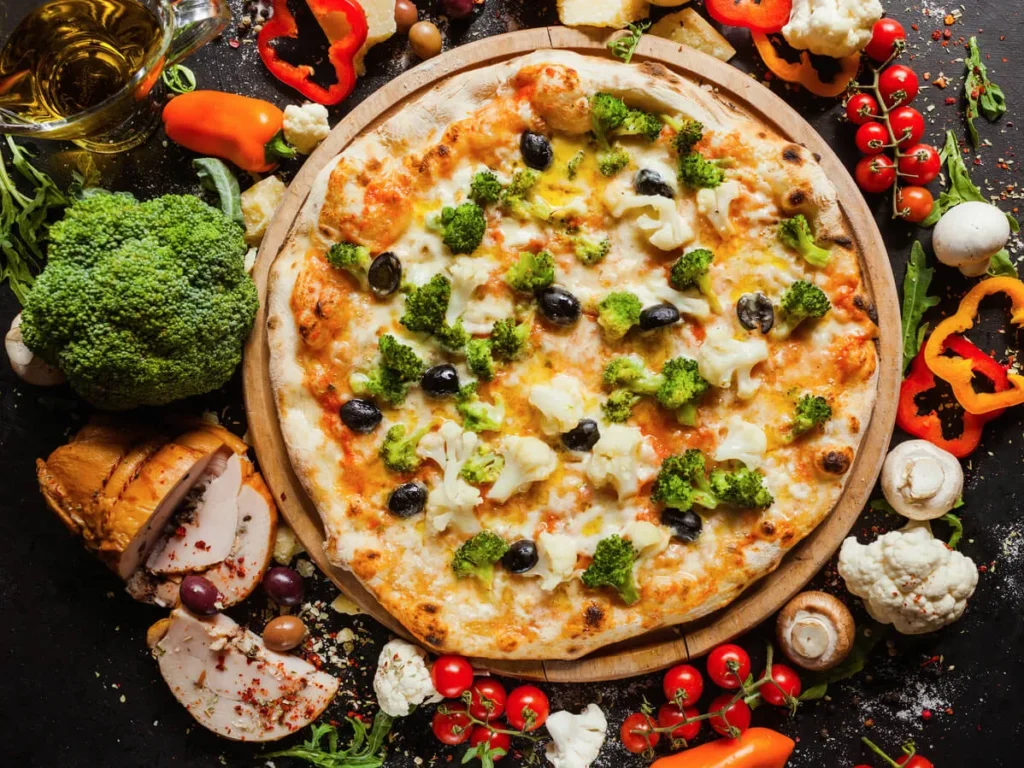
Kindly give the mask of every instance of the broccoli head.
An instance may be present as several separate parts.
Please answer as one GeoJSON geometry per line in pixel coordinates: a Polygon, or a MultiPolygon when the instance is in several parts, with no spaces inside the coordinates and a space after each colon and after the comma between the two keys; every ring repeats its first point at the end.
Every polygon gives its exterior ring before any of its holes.
{"type": "Polygon", "coordinates": [[[805,216],[799,214],[791,218],[781,221],[778,226],[778,236],[783,245],[800,253],[807,262],[816,267],[823,268],[828,264],[831,254],[829,250],[816,246],[815,237],[805,216]]]}
{"type": "Polygon", "coordinates": [[[643,361],[637,357],[631,356],[615,357],[606,364],[603,374],[603,383],[608,389],[622,388],[639,395],[655,395],[664,383],[663,377],[648,370],[643,361]]]}
{"type": "Polygon", "coordinates": [[[598,305],[598,323],[603,330],[606,337],[611,340],[618,340],[624,337],[632,327],[638,324],[642,310],[642,305],[638,297],[634,293],[622,291],[608,294],[598,305]]]}
{"type": "Polygon", "coordinates": [[[682,255],[671,268],[670,277],[670,284],[677,290],[686,290],[690,288],[695,288],[708,299],[713,311],[717,312],[721,311],[721,304],[712,287],[709,272],[709,268],[714,258],[713,252],[705,248],[697,248],[682,255]]]}
{"type": "Polygon", "coordinates": [[[479,533],[462,544],[455,553],[452,562],[452,568],[457,578],[475,577],[489,587],[493,578],[494,566],[504,555],[509,548],[505,541],[497,535],[486,530],[479,533]]]}
{"type": "Polygon", "coordinates": [[[452,325],[444,325],[434,331],[434,337],[445,350],[452,352],[456,352],[464,348],[470,339],[470,335],[465,329],[461,317],[452,325]]]}
{"type": "Polygon", "coordinates": [[[615,130],[617,136],[627,136],[634,135],[641,136],[652,142],[658,139],[663,127],[663,122],[659,116],[637,109],[630,109],[620,127],[615,130]]]}
{"type": "Polygon", "coordinates": [[[387,468],[392,471],[405,473],[415,471],[423,461],[416,453],[416,449],[421,438],[429,431],[429,427],[408,435],[405,425],[398,424],[393,426],[389,429],[379,450],[379,454],[387,468]]]}
{"type": "Polygon", "coordinates": [[[575,256],[584,265],[591,266],[598,263],[604,259],[610,251],[611,243],[610,239],[606,237],[599,240],[582,235],[577,235],[572,238],[575,256]]]}
{"type": "Polygon", "coordinates": [[[398,405],[405,401],[410,384],[419,380],[425,370],[425,364],[409,346],[403,344],[389,334],[380,337],[378,344],[381,358],[379,365],[368,373],[357,373],[352,376],[350,384],[355,394],[375,397],[393,405],[398,405]]]}
{"type": "Polygon", "coordinates": [[[443,243],[455,254],[472,254],[481,243],[486,229],[486,221],[484,213],[480,206],[471,202],[466,202],[454,208],[447,206],[442,209],[440,216],[440,222],[443,243]]]}
{"type": "Polygon", "coordinates": [[[581,577],[582,583],[589,588],[613,587],[627,605],[635,604],[640,598],[633,575],[633,568],[636,557],[636,553],[631,542],[615,534],[599,541],[592,561],[581,577]]]}
{"type": "Polygon", "coordinates": [[[602,411],[607,421],[614,423],[625,423],[632,415],[633,409],[640,400],[640,396],[626,389],[618,389],[612,393],[606,401],[601,404],[602,411]]]}
{"type": "Polygon", "coordinates": [[[517,218],[524,219],[532,217],[547,221],[551,217],[553,210],[549,204],[542,199],[532,199],[532,190],[539,178],[539,173],[530,169],[517,171],[514,175],[511,182],[501,192],[500,203],[503,209],[517,218]]]}
{"type": "Polygon", "coordinates": [[[532,326],[531,321],[525,321],[517,324],[513,318],[508,318],[494,322],[492,333],[490,339],[492,356],[497,360],[503,362],[511,362],[523,358],[528,350],[528,343],[532,326]]]}
{"type": "Polygon", "coordinates": [[[463,465],[460,471],[460,476],[470,484],[477,485],[496,482],[504,467],[504,459],[484,445],[480,444],[476,449],[473,454],[463,465]]]}
{"type": "Polygon", "coordinates": [[[715,163],[704,158],[701,154],[692,151],[685,155],[681,156],[679,164],[679,176],[681,181],[689,187],[696,189],[705,188],[717,188],[724,180],[724,171],[715,163]]]}
{"type": "Polygon", "coordinates": [[[472,201],[481,207],[489,204],[497,203],[501,195],[502,187],[498,177],[492,172],[487,170],[478,172],[473,177],[468,197],[472,201]]]}
{"type": "Polygon", "coordinates": [[[661,371],[664,382],[655,395],[658,402],[661,406],[677,412],[677,417],[681,423],[693,426],[695,418],[695,408],[694,401],[704,395],[711,385],[699,374],[697,361],[683,357],[677,357],[667,362],[661,371]]]}
{"type": "Polygon", "coordinates": [[[807,394],[801,397],[796,406],[793,420],[791,426],[791,434],[795,437],[803,434],[823,424],[832,417],[832,408],[824,397],[807,394]]]}
{"type": "Polygon", "coordinates": [[[22,332],[25,344],[45,361],[61,369],[75,392],[100,409],[122,410],[144,405],[159,405],[216,389],[225,383],[235,371],[258,308],[258,293],[244,266],[246,247],[241,227],[223,213],[191,195],[167,195],[144,202],[124,194],[93,195],[66,209],[63,219],[50,227],[49,261],[25,299],[22,332]]]}
{"type": "Polygon", "coordinates": [[[775,325],[775,334],[783,338],[791,333],[803,322],[808,319],[818,319],[824,316],[831,308],[831,304],[827,296],[821,288],[806,281],[798,280],[791,285],[784,294],[781,300],[781,316],[775,325]]]}
{"type": "Polygon", "coordinates": [[[494,378],[496,371],[495,362],[492,353],[491,343],[489,339],[471,339],[466,346],[466,360],[468,368],[479,380],[490,381],[494,378]]]}
{"type": "Polygon", "coordinates": [[[379,340],[378,345],[381,356],[382,366],[393,370],[398,377],[407,382],[413,382],[420,379],[426,368],[425,364],[418,356],[412,348],[400,342],[393,336],[385,333],[379,340]]]}
{"type": "Polygon", "coordinates": [[[566,170],[567,176],[570,180],[575,178],[578,172],[579,167],[584,160],[586,154],[584,150],[580,150],[568,161],[566,170]]]}
{"type": "Polygon", "coordinates": [[[774,500],[772,495],[764,485],[764,476],[759,472],[743,467],[735,470],[716,469],[711,474],[709,481],[709,487],[712,494],[724,503],[743,508],[763,509],[771,505],[774,500]]]}
{"type": "Polygon", "coordinates": [[[608,138],[611,133],[623,125],[629,114],[630,110],[621,99],[606,93],[596,93],[590,100],[591,119],[593,132],[599,144],[603,147],[608,147],[608,138]]]}
{"type": "Polygon", "coordinates": [[[453,351],[461,349],[468,341],[469,337],[460,320],[450,327],[446,322],[446,315],[451,295],[451,283],[445,275],[437,274],[424,285],[408,289],[405,299],[405,311],[399,322],[410,331],[432,334],[444,348],[453,351]]]}
{"type": "Polygon", "coordinates": [[[680,156],[684,156],[688,154],[693,150],[694,146],[702,140],[704,128],[702,123],[698,121],[690,119],[677,120],[673,119],[672,121],[665,120],[676,130],[676,134],[673,140],[673,144],[680,156]]]}
{"type": "Polygon", "coordinates": [[[602,151],[597,155],[598,170],[604,177],[610,177],[614,176],[629,165],[631,158],[628,152],[620,146],[616,145],[602,151]]]}
{"type": "Polygon", "coordinates": [[[711,509],[718,505],[718,500],[710,491],[705,472],[706,463],[703,453],[697,449],[689,449],[682,454],[669,456],[663,462],[655,481],[652,492],[652,499],[669,507],[685,511],[690,509],[696,504],[711,509]]]}
{"type": "Polygon", "coordinates": [[[473,382],[462,387],[456,398],[456,407],[463,420],[464,430],[476,433],[487,431],[499,431],[503,422],[505,411],[502,399],[496,395],[494,404],[490,404],[481,400],[477,392],[477,384],[473,382]]]}
{"type": "Polygon", "coordinates": [[[541,251],[537,254],[526,252],[521,253],[517,262],[508,269],[505,275],[506,282],[514,290],[526,293],[530,293],[549,286],[554,282],[555,274],[553,257],[548,251],[541,251]]]}
{"type": "Polygon", "coordinates": [[[327,259],[331,266],[337,269],[342,269],[348,272],[361,284],[365,284],[367,279],[367,273],[372,260],[369,249],[364,246],[346,242],[332,244],[327,253],[327,259]]]}

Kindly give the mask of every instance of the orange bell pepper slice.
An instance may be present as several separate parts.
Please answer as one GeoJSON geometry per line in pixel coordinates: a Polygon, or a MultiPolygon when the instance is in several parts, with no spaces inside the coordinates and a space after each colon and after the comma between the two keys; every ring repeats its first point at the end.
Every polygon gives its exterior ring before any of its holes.
{"type": "Polygon", "coordinates": [[[800,52],[800,61],[796,63],[787,61],[779,55],[766,34],[754,31],[751,36],[763,61],[770,71],[784,81],[800,84],[812,94],[822,97],[836,97],[842,95],[859,72],[862,54],[856,53],[838,60],[840,64],[840,71],[832,82],[824,82],[810,61],[810,54],[806,51],[800,52]]]}
{"type": "Polygon", "coordinates": [[[766,728],[750,728],[736,739],[724,738],[655,761],[650,768],[784,768],[795,747],[795,742],[787,736],[766,728]]]}
{"type": "Polygon", "coordinates": [[[954,334],[962,333],[973,326],[981,300],[989,296],[1002,293],[1011,299],[1010,323],[1019,327],[1024,325],[1024,282],[1012,277],[997,277],[987,279],[977,284],[963,297],[957,312],[937,325],[925,345],[924,356],[927,366],[935,375],[949,383],[957,400],[968,413],[979,415],[1024,403],[1024,376],[1007,372],[1010,387],[1004,391],[988,393],[976,391],[973,386],[974,366],[972,360],[962,357],[950,357],[943,354],[946,340],[954,334]]]}

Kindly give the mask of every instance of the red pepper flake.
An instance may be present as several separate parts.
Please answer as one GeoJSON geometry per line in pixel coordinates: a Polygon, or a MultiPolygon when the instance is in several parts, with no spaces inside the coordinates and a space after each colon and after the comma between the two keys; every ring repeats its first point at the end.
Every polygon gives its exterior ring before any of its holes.
{"type": "Polygon", "coordinates": [[[944,24],[947,26],[952,26],[956,21],[956,17],[952,14],[947,14],[944,18],[944,24]]]}
{"type": "Polygon", "coordinates": [[[956,105],[957,101],[954,97],[947,97],[945,100],[945,104],[948,106],[952,106],[956,105]]]}
{"type": "Polygon", "coordinates": [[[869,728],[874,726],[874,722],[873,718],[868,718],[864,720],[864,725],[869,728]]]}
{"type": "Polygon", "coordinates": [[[921,668],[924,668],[932,664],[940,661],[940,656],[934,655],[921,664],[921,668]]]}
{"type": "Polygon", "coordinates": [[[950,30],[945,30],[942,35],[944,39],[948,41],[952,38],[952,34],[950,30]]]}
{"type": "Polygon", "coordinates": [[[978,567],[979,572],[982,573],[986,573],[988,569],[986,565],[983,564],[978,567]]]}
{"type": "Polygon", "coordinates": [[[184,538],[187,532],[185,526],[178,526],[175,530],[175,536],[178,538],[184,538]]]}
{"type": "Polygon", "coordinates": [[[932,717],[932,711],[926,709],[921,712],[921,718],[926,721],[929,721],[932,717]]]}
{"type": "Polygon", "coordinates": [[[235,49],[239,48],[240,44],[239,40],[237,39],[231,39],[228,44],[231,48],[235,49]]]}
{"type": "Polygon", "coordinates": [[[933,41],[937,41],[941,40],[942,36],[942,30],[937,29],[932,32],[931,36],[933,41]]]}
{"type": "Polygon", "coordinates": [[[940,74],[934,81],[934,87],[941,89],[945,89],[948,85],[948,79],[944,75],[940,74]]]}
{"type": "Polygon", "coordinates": [[[945,710],[945,714],[949,715],[953,715],[954,711],[952,707],[947,707],[945,710]]]}
{"type": "Polygon", "coordinates": [[[200,550],[205,551],[209,551],[210,547],[204,540],[200,540],[195,543],[195,547],[200,550]]]}
{"type": "Polygon", "coordinates": [[[218,657],[216,668],[219,671],[225,671],[225,658],[226,658],[224,654],[220,654],[218,657]]]}

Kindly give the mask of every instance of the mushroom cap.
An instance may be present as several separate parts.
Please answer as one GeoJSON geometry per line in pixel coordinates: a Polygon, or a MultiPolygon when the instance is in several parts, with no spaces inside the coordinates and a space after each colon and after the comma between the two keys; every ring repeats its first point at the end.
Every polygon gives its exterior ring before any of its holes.
{"type": "Polygon", "coordinates": [[[963,471],[958,459],[946,451],[924,440],[910,440],[900,444],[891,451],[884,462],[881,479],[883,494],[891,506],[900,514],[911,520],[924,521],[939,518],[954,508],[962,494],[964,481],[963,471]]]}
{"type": "Polygon", "coordinates": [[[958,268],[967,276],[977,276],[985,273],[990,258],[1007,245],[1011,233],[1009,223],[1005,215],[999,208],[986,202],[970,201],[958,205],[946,212],[935,226],[933,234],[933,246],[936,256],[941,263],[958,268]]]}
{"type": "Polygon", "coordinates": [[[833,596],[819,591],[808,591],[799,594],[787,603],[778,616],[776,627],[776,633],[780,648],[790,661],[801,668],[812,671],[822,671],[835,667],[847,657],[852,649],[855,636],[855,624],[851,613],[842,602],[833,596]]]}
{"type": "Polygon", "coordinates": [[[20,312],[13,320],[9,330],[5,336],[5,349],[12,368],[18,377],[27,383],[37,386],[54,386],[64,382],[65,378],[62,372],[57,368],[50,365],[30,350],[24,343],[21,328],[22,316],[20,312]]]}

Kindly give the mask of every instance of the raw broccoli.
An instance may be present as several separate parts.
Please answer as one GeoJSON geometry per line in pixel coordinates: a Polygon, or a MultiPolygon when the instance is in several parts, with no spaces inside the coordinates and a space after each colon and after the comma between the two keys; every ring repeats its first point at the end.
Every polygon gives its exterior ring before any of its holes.
{"type": "Polygon", "coordinates": [[[764,477],[760,472],[743,467],[736,470],[729,470],[717,469],[711,473],[709,481],[710,492],[722,502],[735,506],[745,508],[763,509],[771,505],[774,500],[772,494],[763,485],[764,477]]]}
{"type": "Polygon", "coordinates": [[[665,382],[663,377],[648,370],[641,359],[631,356],[615,357],[606,364],[603,374],[603,384],[610,389],[622,388],[639,395],[655,395],[665,382]]]}
{"type": "Polygon", "coordinates": [[[468,341],[469,337],[460,320],[450,327],[446,322],[446,315],[451,295],[451,284],[448,278],[443,275],[437,274],[423,286],[409,288],[405,298],[405,311],[399,322],[409,330],[433,335],[444,348],[453,351],[461,349],[468,341]]]}
{"type": "Polygon", "coordinates": [[[721,304],[711,285],[709,267],[714,258],[713,252],[704,248],[698,248],[683,254],[671,268],[670,277],[671,286],[680,291],[696,287],[707,299],[714,312],[721,312],[721,304]]]}
{"type": "Polygon", "coordinates": [[[639,323],[642,305],[638,297],[632,293],[624,291],[609,293],[598,305],[598,322],[607,338],[613,340],[618,340],[624,337],[632,327],[639,323]]]}
{"type": "Polygon", "coordinates": [[[680,156],[685,155],[692,151],[694,146],[702,140],[704,127],[699,121],[687,118],[679,118],[662,114],[661,120],[677,132],[673,140],[673,144],[680,156]]]}
{"type": "Polygon", "coordinates": [[[333,267],[347,271],[361,284],[365,285],[371,260],[370,250],[364,246],[346,242],[332,244],[327,254],[327,260],[333,267]]]}
{"type": "Polygon", "coordinates": [[[594,588],[607,586],[616,589],[624,602],[628,605],[636,603],[640,597],[634,581],[633,571],[636,555],[632,543],[616,534],[612,534],[598,542],[592,562],[580,577],[582,582],[586,587],[594,588]]]}
{"type": "Polygon", "coordinates": [[[608,149],[600,152],[597,157],[598,167],[599,171],[603,176],[610,177],[615,175],[629,165],[631,158],[628,152],[622,147],[615,145],[608,149]]]}
{"type": "Polygon", "coordinates": [[[505,275],[505,279],[508,285],[517,291],[528,293],[550,286],[554,281],[555,274],[553,256],[545,250],[535,254],[527,252],[520,253],[518,262],[509,267],[505,275]]]}
{"type": "Polygon", "coordinates": [[[128,194],[93,195],[67,208],[63,218],[49,229],[48,263],[25,298],[21,329],[25,344],[48,363],[60,368],[77,394],[101,409],[122,410],[144,405],[159,405],[216,389],[227,381],[237,367],[259,304],[256,287],[244,268],[245,245],[242,228],[219,210],[190,195],[167,195],[141,203],[128,194]]]}
{"type": "Polygon", "coordinates": [[[484,530],[462,544],[455,553],[452,562],[452,568],[457,578],[475,577],[489,587],[493,578],[494,564],[498,562],[509,548],[505,541],[495,534],[484,530]]]}
{"type": "Polygon", "coordinates": [[[494,404],[489,404],[481,400],[477,392],[477,384],[473,382],[461,388],[456,399],[457,403],[456,407],[463,419],[463,426],[466,431],[478,433],[485,431],[499,431],[504,418],[505,409],[502,399],[496,395],[494,404]]]}
{"type": "Polygon", "coordinates": [[[534,170],[526,169],[515,173],[509,185],[502,190],[500,201],[502,208],[515,217],[522,219],[533,217],[547,221],[553,212],[552,207],[542,199],[532,199],[532,191],[540,175],[534,170]]]}
{"type": "Polygon", "coordinates": [[[490,382],[494,377],[496,368],[492,353],[491,343],[489,339],[471,339],[466,346],[466,362],[471,372],[481,380],[490,382]]]}
{"type": "Polygon", "coordinates": [[[590,100],[592,130],[598,142],[603,148],[607,148],[609,135],[623,124],[629,114],[630,110],[621,99],[606,93],[596,93],[590,100]]]}
{"type": "Polygon", "coordinates": [[[791,427],[791,434],[795,437],[803,434],[823,424],[832,417],[832,410],[825,397],[809,395],[802,396],[797,404],[791,427]]]}
{"type": "Polygon", "coordinates": [[[619,128],[615,130],[615,134],[619,136],[639,135],[652,142],[658,139],[663,127],[663,122],[659,116],[637,109],[631,109],[619,128]]]}
{"type": "Polygon", "coordinates": [[[820,247],[815,244],[815,237],[805,216],[799,214],[791,218],[781,221],[778,226],[778,236],[783,245],[799,252],[807,262],[816,267],[823,268],[827,266],[831,254],[829,250],[820,247]]]}
{"type": "Polygon", "coordinates": [[[513,318],[507,318],[495,322],[492,328],[492,333],[490,339],[492,356],[497,360],[503,362],[512,362],[526,356],[532,323],[528,320],[517,324],[513,318]]]}
{"type": "Polygon", "coordinates": [[[491,170],[477,172],[473,177],[468,198],[480,206],[497,203],[500,197],[502,189],[501,184],[497,176],[491,170]]]}
{"type": "Polygon", "coordinates": [[[579,166],[580,166],[585,158],[585,150],[579,150],[570,160],[567,165],[567,177],[571,180],[575,178],[577,174],[579,166]]]}
{"type": "Polygon", "coordinates": [[[609,397],[601,406],[606,420],[612,423],[624,423],[630,418],[634,407],[640,401],[641,397],[626,389],[617,389],[609,397]]]}
{"type": "Polygon", "coordinates": [[[716,188],[723,182],[725,173],[715,162],[708,160],[698,153],[692,151],[685,155],[681,156],[679,164],[679,175],[682,182],[692,188],[716,188]]]}
{"type": "Polygon", "coordinates": [[[425,428],[407,436],[407,431],[405,425],[397,424],[389,429],[379,450],[379,454],[388,469],[397,472],[411,472],[418,468],[423,461],[416,453],[417,446],[422,437],[429,431],[429,427],[425,428]]]}
{"type": "Polygon", "coordinates": [[[350,384],[355,394],[375,397],[393,405],[398,405],[405,401],[410,384],[419,380],[425,370],[425,364],[409,346],[403,344],[389,334],[380,337],[378,344],[381,357],[380,364],[368,373],[357,373],[350,379],[350,384]]]}
{"type": "Polygon", "coordinates": [[[705,472],[705,457],[699,449],[689,449],[682,454],[669,456],[663,461],[652,490],[652,500],[685,512],[696,504],[711,509],[718,505],[718,500],[710,491],[705,472]]]}
{"type": "Polygon", "coordinates": [[[580,262],[588,266],[591,266],[598,263],[604,259],[610,251],[611,243],[610,239],[606,237],[600,240],[596,240],[584,235],[577,235],[572,238],[575,255],[580,262]]]}
{"type": "Polygon", "coordinates": [[[830,301],[822,289],[806,281],[798,280],[789,287],[783,296],[781,302],[780,316],[776,322],[774,331],[777,336],[784,337],[790,334],[806,319],[817,319],[823,317],[829,310],[831,306],[830,301]]]}
{"type": "Polygon", "coordinates": [[[486,228],[486,221],[484,213],[480,206],[471,202],[465,202],[454,208],[446,206],[441,210],[440,221],[443,243],[455,254],[471,254],[481,244],[486,228]]]}
{"type": "Polygon", "coordinates": [[[503,469],[505,463],[503,457],[495,453],[481,443],[460,470],[460,476],[470,484],[477,485],[495,482],[503,469]]]}
{"type": "Polygon", "coordinates": [[[656,393],[656,399],[661,406],[675,411],[679,422],[693,427],[695,422],[696,412],[695,401],[707,392],[711,385],[699,374],[698,364],[695,360],[684,357],[677,357],[667,362],[662,370],[663,383],[656,393]]]}

